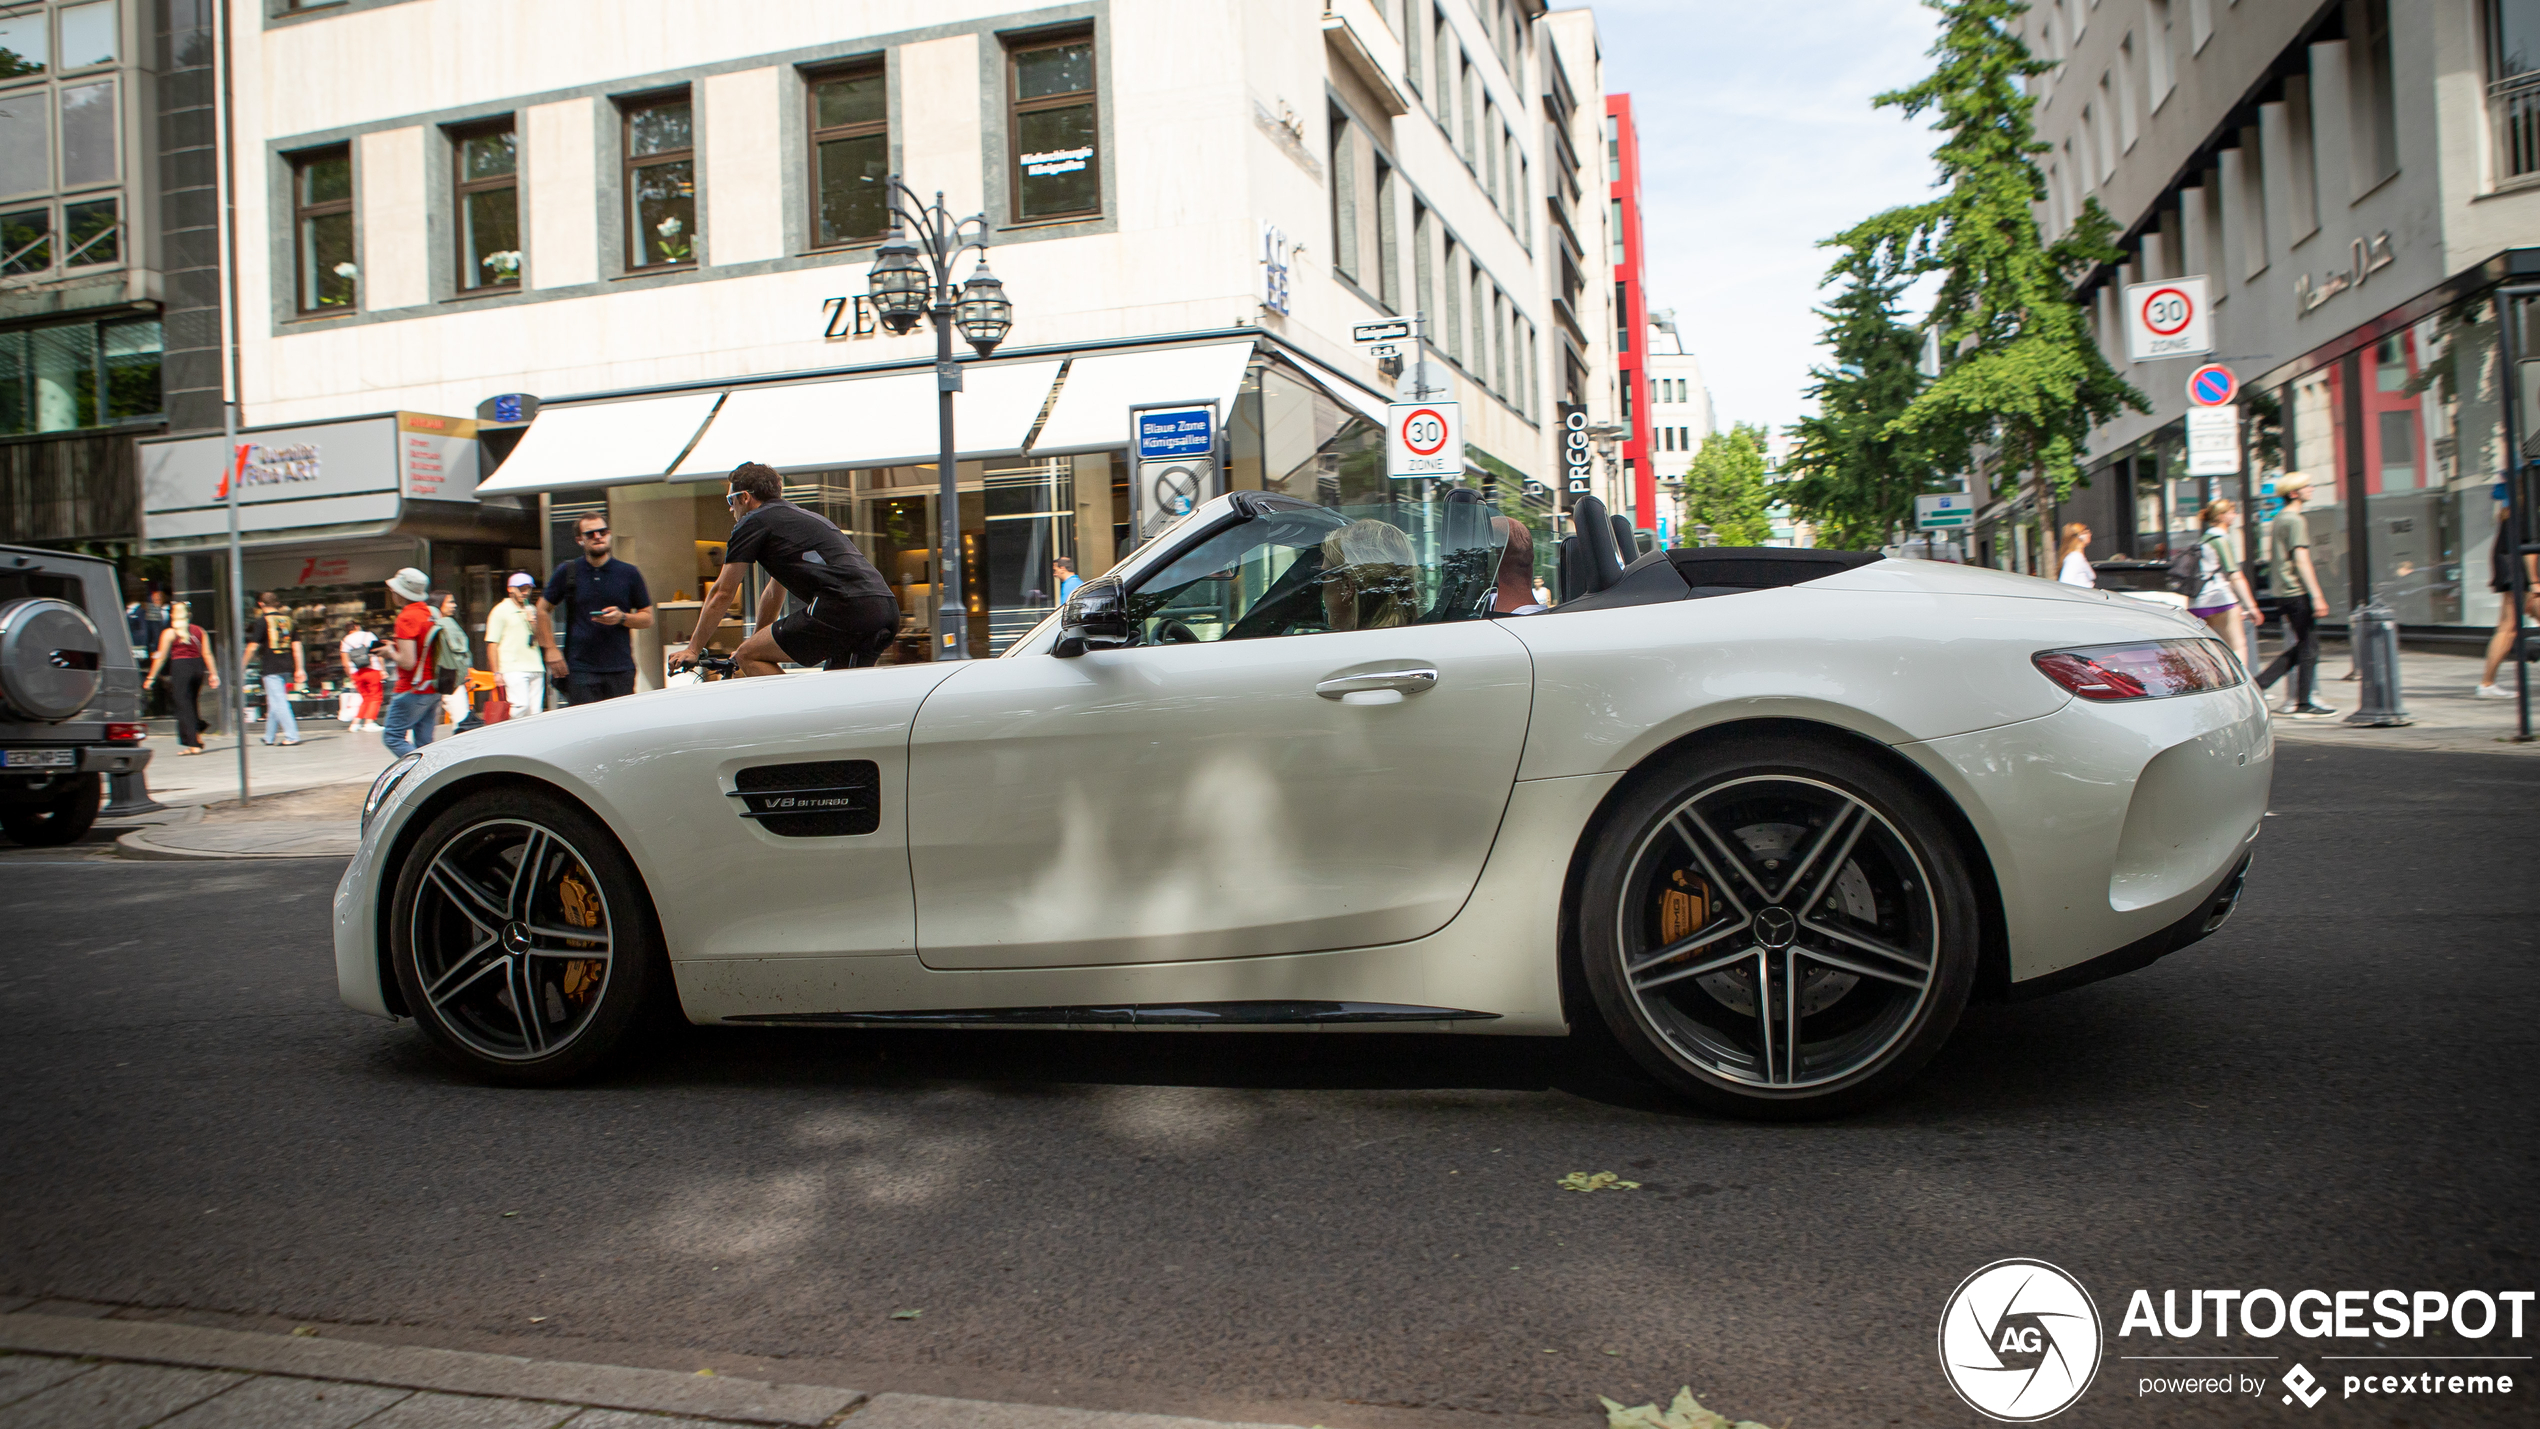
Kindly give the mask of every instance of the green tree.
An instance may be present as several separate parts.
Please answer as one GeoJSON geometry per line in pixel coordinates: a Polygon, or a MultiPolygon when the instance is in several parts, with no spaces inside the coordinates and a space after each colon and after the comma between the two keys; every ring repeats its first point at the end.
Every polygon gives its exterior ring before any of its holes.
{"type": "Polygon", "coordinates": [[[1709,525],[1719,545],[1763,545],[1771,534],[1767,510],[1773,499],[1766,482],[1765,434],[1761,428],[1740,423],[1726,433],[1708,433],[1694,457],[1684,480],[1685,530],[1679,534],[1678,545],[1698,545],[1691,528],[1696,522],[1709,525]]]}
{"type": "Polygon", "coordinates": [[[2035,156],[2048,148],[2036,138],[2024,79],[2053,67],[2032,57],[2014,28],[2028,6],[2019,0],[1923,0],[1943,17],[1934,73],[1916,85],[1879,95],[1873,103],[1915,116],[1935,111],[1933,127],[1946,136],[1934,153],[1944,193],[1925,203],[1887,210],[1838,237],[1843,246],[1875,253],[1887,277],[1942,276],[1927,325],[1938,332],[1945,367],[1887,428],[1889,436],[1921,442],[1942,470],[1972,470],[1985,453],[1997,488],[2010,488],[2025,474],[2060,498],[2075,484],[2090,429],[2128,407],[2149,412],[2149,402],[2111,368],[2100,351],[2073,290],[2077,278],[2122,256],[2111,240],[2115,225],[2094,198],[2060,239],[2044,242],[2033,212],[2046,193],[2035,156]]]}
{"type": "Polygon", "coordinates": [[[1893,438],[1888,429],[1903,415],[1924,384],[1917,365],[1921,340],[1916,330],[1898,319],[1898,304],[1905,280],[1884,271],[1872,247],[1853,243],[1829,271],[1826,282],[1843,281],[1843,291],[1817,314],[1825,320],[1823,344],[1832,351],[1833,364],[1812,368],[1807,395],[1818,400],[1818,412],[1792,425],[1793,445],[1781,493],[1796,515],[1816,525],[1816,545],[1839,549],[1876,549],[1912,518],[1913,497],[1936,486],[1934,465],[1919,438],[1893,438]]]}

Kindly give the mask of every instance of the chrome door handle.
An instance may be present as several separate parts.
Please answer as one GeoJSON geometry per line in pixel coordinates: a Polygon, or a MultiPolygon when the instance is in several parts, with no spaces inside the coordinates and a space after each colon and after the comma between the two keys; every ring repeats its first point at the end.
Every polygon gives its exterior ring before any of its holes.
{"type": "Polygon", "coordinates": [[[1406,667],[1329,678],[1316,683],[1315,692],[1324,698],[1338,700],[1349,694],[1374,691],[1398,691],[1405,694],[1420,693],[1433,687],[1438,682],[1438,671],[1433,667],[1406,667]]]}

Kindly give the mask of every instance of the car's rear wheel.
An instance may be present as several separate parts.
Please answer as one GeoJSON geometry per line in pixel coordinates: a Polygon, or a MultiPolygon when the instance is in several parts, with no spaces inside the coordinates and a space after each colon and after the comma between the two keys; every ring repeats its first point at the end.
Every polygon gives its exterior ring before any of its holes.
{"type": "Polygon", "coordinates": [[[25,846],[48,847],[67,845],[87,835],[99,814],[102,794],[102,777],[88,772],[59,781],[58,790],[28,801],[0,804],[0,828],[12,841],[25,846]]]}
{"type": "Polygon", "coordinates": [[[1844,1114],[1894,1092],[1928,1060],[1953,1030],[1972,988],[1981,944],[1977,905],[1963,856],[1940,812],[1924,793],[1862,751],[1790,737],[1728,740],[1643,772],[1596,834],[1578,904],[1577,941],[1586,981],[1607,1024],[1632,1058],[1668,1087],[1711,1108],[1752,1117],[1791,1119],[1844,1114]]]}
{"type": "Polygon", "coordinates": [[[434,817],[411,846],[398,875],[389,917],[391,964],[407,1008],[436,1049],[465,1070],[489,1080],[520,1084],[552,1084],[587,1073],[617,1052],[657,998],[669,996],[668,974],[650,905],[637,871],[611,834],[584,809],[553,793],[510,789],[468,795],[434,817]]]}

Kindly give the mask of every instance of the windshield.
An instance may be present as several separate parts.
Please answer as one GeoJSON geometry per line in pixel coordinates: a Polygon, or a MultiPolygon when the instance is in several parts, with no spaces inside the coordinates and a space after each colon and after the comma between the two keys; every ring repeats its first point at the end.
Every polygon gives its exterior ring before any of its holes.
{"type": "Polygon", "coordinates": [[[1486,617],[1505,538],[1490,506],[1476,501],[1276,509],[1221,530],[1140,581],[1129,603],[1143,643],[1184,643],[1379,628],[1486,617]]]}

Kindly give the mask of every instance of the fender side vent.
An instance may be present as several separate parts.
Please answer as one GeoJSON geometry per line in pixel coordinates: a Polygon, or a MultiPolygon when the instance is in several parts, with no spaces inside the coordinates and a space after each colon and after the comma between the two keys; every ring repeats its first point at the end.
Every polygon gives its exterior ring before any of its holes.
{"type": "Polygon", "coordinates": [[[788,837],[824,837],[872,834],[880,825],[879,767],[874,761],[851,760],[760,766],[739,770],[729,797],[741,800],[741,817],[755,821],[772,834],[788,837]]]}

